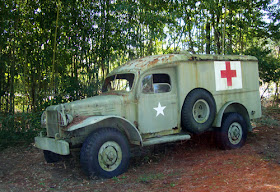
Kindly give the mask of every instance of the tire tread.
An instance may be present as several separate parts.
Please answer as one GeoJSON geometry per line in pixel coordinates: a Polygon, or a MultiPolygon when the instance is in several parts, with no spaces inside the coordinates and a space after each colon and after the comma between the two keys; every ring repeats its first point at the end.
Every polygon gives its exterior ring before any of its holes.
{"type": "Polygon", "coordinates": [[[82,169],[86,175],[90,177],[95,176],[97,176],[105,178],[110,178],[117,175],[121,174],[127,170],[129,163],[130,154],[129,153],[129,146],[128,142],[126,138],[119,130],[112,128],[100,128],[91,133],[86,139],[83,144],[80,155],[80,162],[82,169]],[[122,153],[128,153],[123,159],[124,162],[120,163],[124,166],[119,168],[111,172],[107,172],[98,170],[97,171],[93,164],[95,161],[94,155],[98,149],[98,145],[101,145],[101,141],[105,139],[106,137],[110,138],[115,137],[119,140],[123,140],[124,143],[118,145],[126,145],[127,147],[126,151],[122,153]]]}
{"type": "Polygon", "coordinates": [[[246,122],[242,116],[238,113],[234,112],[228,112],[230,113],[225,113],[222,120],[222,125],[216,132],[216,142],[218,147],[224,150],[227,150],[240,148],[245,144],[247,137],[247,133],[248,131],[246,122]],[[239,121],[237,122],[242,126],[243,130],[242,138],[239,144],[233,145],[228,141],[227,130],[230,123],[235,121],[239,121]]]}
{"type": "Polygon", "coordinates": [[[192,90],[187,96],[182,107],[181,116],[183,128],[187,131],[192,132],[190,133],[198,134],[203,132],[210,128],[211,128],[213,121],[214,123],[216,112],[216,104],[214,99],[212,95],[207,91],[203,89],[199,88],[192,90]],[[209,117],[207,121],[203,123],[197,123],[194,119],[192,113],[192,109],[194,104],[197,100],[202,98],[208,103],[210,110],[210,112],[209,117]]]}

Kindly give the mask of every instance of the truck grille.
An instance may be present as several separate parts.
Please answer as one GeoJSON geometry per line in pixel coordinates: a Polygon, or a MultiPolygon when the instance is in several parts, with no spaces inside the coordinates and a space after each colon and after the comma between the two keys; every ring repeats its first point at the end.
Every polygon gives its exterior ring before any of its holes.
{"type": "Polygon", "coordinates": [[[59,133],[58,115],[58,112],[56,111],[49,111],[45,112],[47,113],[47,124],[46,122],[47,128],[47,136],[50,137],[55,137],[55,134],[58,133],[59,133]]]}

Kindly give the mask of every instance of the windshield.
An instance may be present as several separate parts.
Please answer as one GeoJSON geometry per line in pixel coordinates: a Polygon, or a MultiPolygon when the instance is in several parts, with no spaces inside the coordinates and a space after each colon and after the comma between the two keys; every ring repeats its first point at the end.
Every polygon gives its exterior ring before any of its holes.
{"type": "Polygon", "coordinates": [[[124,91],[128,92],[132,89],[134,77],[134,74],[130,73],[125,73],[127,74],[119,74],[107,77],[105,80],[104,84],[102,88],[102,92],[115,91],[124,91]]]}

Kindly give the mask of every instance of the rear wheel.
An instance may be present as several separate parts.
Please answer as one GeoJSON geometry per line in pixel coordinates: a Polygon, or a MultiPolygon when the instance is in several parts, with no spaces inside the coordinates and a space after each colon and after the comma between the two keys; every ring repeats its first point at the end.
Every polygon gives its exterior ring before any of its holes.
{"type": "Polygon", "coordinates": [[[247,125],[243,117],[238,113],[226,113],[223,118],[222,125],[221,127],[216,134],[216,137],[219,147],[223,149],[234,149],[242,147],[245,143],[247,138],[247,125]]]}
{"type": "Polygon", "coordinates": [[[80,156],[80,160],[82,168],[87,175],[91,177],[92,176],[97,176],[105,178],[111,178],[119,175],[123,173],[127,170],[129,164],[130,152],[129,146],[128,142],[126,138],[119,130],[111,128],[103,128],[94,132],[90,135],[88,137],[85,141],[82,147],[80,156]]]}

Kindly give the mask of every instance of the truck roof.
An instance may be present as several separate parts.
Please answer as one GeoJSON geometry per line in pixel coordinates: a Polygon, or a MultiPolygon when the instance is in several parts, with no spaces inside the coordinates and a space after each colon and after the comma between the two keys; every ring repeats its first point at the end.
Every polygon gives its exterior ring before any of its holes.
{"type": "Polygon", "coordinates": [[[120,66],[113,70],[110,74],[111,75],[118,73],[129,72],[136,72],[140,71],[141,73],[150,69],[158,66],[169,65],[175,65],[179,63],[181,61],[257,61],[257,58],[253,56],[237,55],[218,55],[200,54],[202,55],[197,54],[181,53],[179,54],[174,54],[154,55],[145,57],[130,61],[125,64],[120,66]]]}

